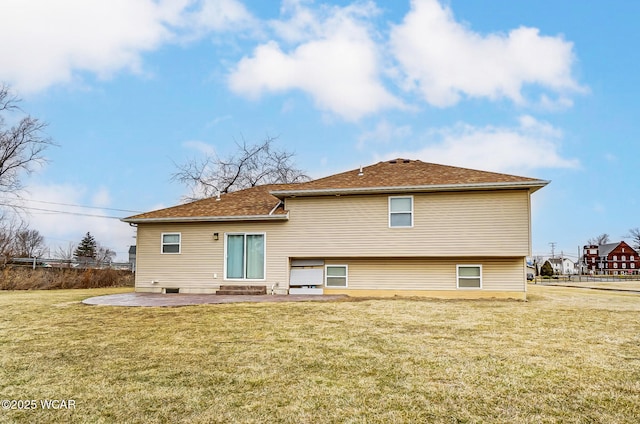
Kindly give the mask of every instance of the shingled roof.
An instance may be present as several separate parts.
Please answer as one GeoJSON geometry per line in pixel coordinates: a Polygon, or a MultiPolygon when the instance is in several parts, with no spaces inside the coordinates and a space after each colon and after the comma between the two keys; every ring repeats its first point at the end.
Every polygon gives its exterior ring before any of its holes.
{"type": "Polygon", "coordinates": [[[281,184],[283,185],[262,185],[230,193],[222,194],[220,198],[212,197],[176,206],[140,214],[122,219],[121,221],[135,223],[139,222],[200,221],[223,221],[248,219],[253,220],[259,219],[270,220],[287,219],[287,213],[282,209],[280,199],[270,194],[270,191],[276,188],[284,189],[291,185],[281,184]]]}
{"type": "Polygon", "coordinates": [[[310,196],[342,194],[389,193],[494,189],[527,189],[534,191],[545,186],[548,181],[505,174],[427,163],[418,160],[396,159],[302,183],[263,185],[223,195],[219,198],[213,197],[181,205],[124,218],[123,221],[132,223],[153,222],[259,220],[288,220],[288,212],[283,209],[281,199],[294,196],[310,196]]]}
{"type": "Polygon", "coordinates": [[[419,160],[399,159],[380,162],[373,165],[333,175],[312,181],[275,189],[271,193],[279,197],[311,195],[383,192],[391,193],[396,192],[413,192],[456,190],[514,188],[528,188],[534,191],[546,185],[549,181],[511,175],[436,164],[423,162],[419,160]]]}

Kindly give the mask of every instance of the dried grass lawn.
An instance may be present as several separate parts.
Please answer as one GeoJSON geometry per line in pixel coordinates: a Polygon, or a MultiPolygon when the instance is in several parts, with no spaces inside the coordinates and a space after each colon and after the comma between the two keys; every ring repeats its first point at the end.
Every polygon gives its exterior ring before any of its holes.
{"type": "Polygon", "coordinates": [[[76,410],[0,410],[0,422],[157,423],[241,423],[488,422],[522,423],[559,422],[633,423],[640,417],[640,295],[530,285],[529,302],[501,301],[445,301],[406,299],[303,303],[205,305],[176,308],[91,307],[78,303],[83,298],[126,291],[117,289],[0,292],[0,399],[74,399],[76,410]]]}

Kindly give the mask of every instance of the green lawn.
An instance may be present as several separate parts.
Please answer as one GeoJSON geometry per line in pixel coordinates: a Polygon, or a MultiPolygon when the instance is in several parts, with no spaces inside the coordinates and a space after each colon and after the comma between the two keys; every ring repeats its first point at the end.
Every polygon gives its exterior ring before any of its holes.
{"type": "Polygon", "coordinates": [[[486,422],[543,422],[636,423],[640,414],[640,295],[530,285],[529,302],[499,301],[376,300],[306,303],[232,304],[169,308],[129,308],[85,306],[78,302],[85,297],[127,291],[122,289],[10,292],[0,292],[0,399],[37,400],[36,410],[0,410],[0,422],[70,422],[245,423],[486,422]],[[75,409],[41,409],[40,400],[74,400],[75,409]]]}

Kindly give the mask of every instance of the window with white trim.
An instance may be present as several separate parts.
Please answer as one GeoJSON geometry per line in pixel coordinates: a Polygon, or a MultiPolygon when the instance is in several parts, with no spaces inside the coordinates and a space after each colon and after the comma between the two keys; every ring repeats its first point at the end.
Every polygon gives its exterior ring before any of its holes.
{"type": "Polygon", "coordinates": [[[457,288],[467,289],[468,288],[482,288],[482,265],[457,265],[457,288]]]}
{"type": "Polygon", "coordinates": [[[325,287],[338,287],[342,288],[347,287],[348,275],[348,265],[325,265],[325,287]]]}
{"type": "Polygon", "coordinates": [[[225,235],[225,279],[252,280],[261,280],[265,279],[266,270],[265,267],[265,233],[231,233],[225,235]]]}
{"type": "Polygon", "coordinates": [[[161,253],[166,254],[179,254],[181,251],[181,233],[162,233],[161,238],[161,253]]]}
{"type": "Polygon", "coordinates": [[[389,228],[408,228],[413,227],[413,196],[389,196],[389,228]]]}

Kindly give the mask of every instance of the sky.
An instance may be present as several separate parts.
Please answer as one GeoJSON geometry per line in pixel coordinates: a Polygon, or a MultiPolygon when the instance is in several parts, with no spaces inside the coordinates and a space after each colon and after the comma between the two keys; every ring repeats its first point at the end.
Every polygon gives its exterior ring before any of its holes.
{"type": "Polygon", "coordinates": [[[607,232],[612,241],[624,240],[630,228],[640,227],[638,170],[639,140],[640,58],[638,51],[640,2],[616,0],[553,1],[453,0],[346,1],[136,0],[1,0],[0,5],[0,78],[22,98],[21,109],[48,123],[47,133],[58,146],[46,150],[48,162],[24,178],[24,218],[45,237],[52,253],[79,241],[87,231],[126,261],[128,246],[135,243],[135,229],[116,218],[180,203],[188,188],[171,179],[177,165],[212,152],[224,156],[234,152],[236,142],[257,143],[274,136],[278,147],[295,152],[295,164],[316,178],[397,157],[551,180],[549,185],[532,195],[532,247],[534,255],[562,254],[574,259],[588,239],[607,232]]]}

